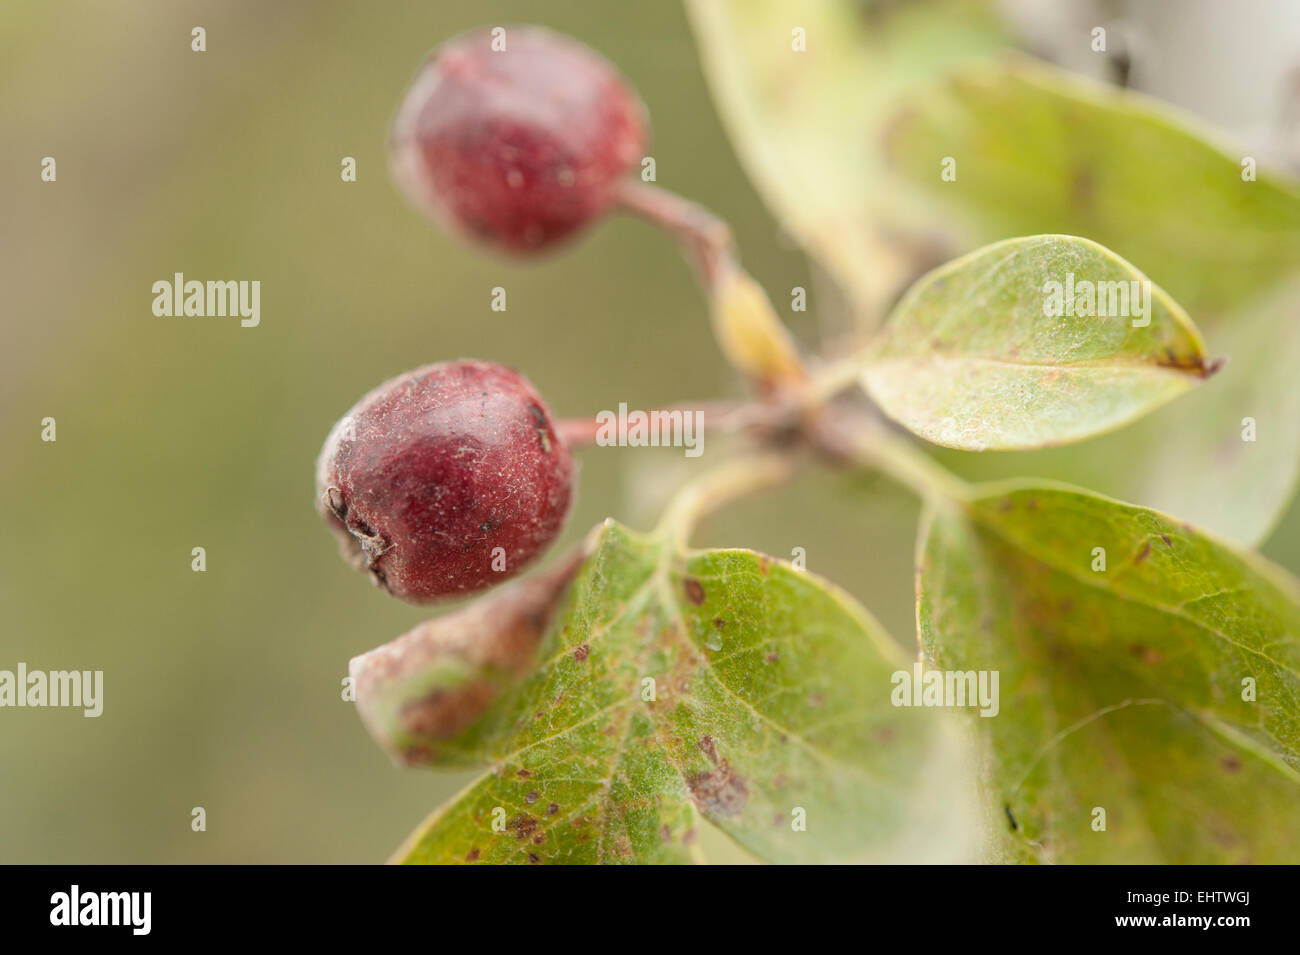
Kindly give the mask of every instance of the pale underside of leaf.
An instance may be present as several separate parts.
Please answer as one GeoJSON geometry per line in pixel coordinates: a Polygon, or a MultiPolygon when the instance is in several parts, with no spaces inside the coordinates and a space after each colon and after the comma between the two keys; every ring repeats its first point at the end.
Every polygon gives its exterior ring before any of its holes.
{"type": "Polygon", "coordinates": [[[986,247],[927,275],[899,302],[876,348],[864,359],[863,382],[884,412],[930,442],[967,450],[1007,450],[1072,442],[1118,427],[1188,390],[1206,374],[1205,351],[1198,332],[1180,308],[1135,268],[1098,244],[1077,237],[1048,235],[1009,240],[986,247]]]}
{"type": "Polygon", "coordinates": [[[988,852],[994,860],[1055,862],[1295,862],[1300,855],[1300,616],[1294,585],[1282,575],[1161,514],[1059,486],[1023,485],[987,491],[964,508],[943,508],[931,514],[922,533],[918,581],[918,628],[926,660],[943,669],[997,669],[1001,676],[1001,711],[973,728],[987,753],[988,852]],[[1245,679],[1254,680],[1255,701],[1242,699],[1245,679]],[[1095,570],[1096,548],[1105,548],[1105,570],[1095,570]],[[1105,811],[1105,830],[1094,829],[1098,808],[1105,811]]]}
{"type": "Polygon", "coordinates": [[[884,412],[934,444],[969,451],[1044,447],[1076,441],[1122,426],[1191,388],[1187,374],[1140,366],[1029,366],[982,358],[930,358],[881,361],[866,372],[867,387],[884,412]]]}
{"type": "Polygon", "coordinates": [[[1249,547],[1266,539],[1294,491],[1300,474],[1300,390],[1295,385],[1295,369],[1300,366],[1300,283],[1292,283],[1265,300],[1214,326],[1214,351],[1228,359],[1212,381],[1121,430],[1080,445],[1039,451],[994,455],[942,454],[943,463],[972,480],[987,481],[1028,475],[1072,483],[1182,517],[1197,526],[1249,547]]]}
{"type": "Polygon", "coordinates": [[[967,247],[1011,234],[1052,231],[1087,235],[1137,263],[1192,313],[1227,366],[1214,384],[1099,442],[1030,458],[953,458],[947,463],[974,480],[1032,474],[1082,485],[1176,514],[1242,544],[1256,545],[1266,538],[1293,495],[1300,472],[1300,394],[1290,374],[1300,358],[1300,189],[1295,181],[1259,166],[1250,182],[1243,175],[1247,150],[1222,147],[1167,104],[1065,75],[1021,56],[998,63],[964,67],[945,78],[919,84],[899,108],[886,140],[892,170],[931,197],[967,247]],[[957,157],[957,179],[941,182],[934,171],[943,156],[957,157]],[[1254,418],[1264,436],[1252,444],[1241,440],[1244,418],[1254,418]]]}
{"type": "Polygon", "coordinates": [[[776,861],[961,857],[973,828],[953,778],[961,764],[956,738],[934,714],[889,706],[890,674],[906,664],[898,646],[847,596],[816,578],[750,551],[718,551],[681,555],[610,524],[576,581],[568,604],[544,642],[538,672],[486,719],[477,736],[490,754],[490,770],[420,827],[394,859],[405,862],[699,862],[699,820],[706,819],[759,858],[776,861]],[[799,815],[809,820],[803,832],[791,825],[799,815]],[[646,699],[646,679],[653,680],[654,700],[646,699]]]}

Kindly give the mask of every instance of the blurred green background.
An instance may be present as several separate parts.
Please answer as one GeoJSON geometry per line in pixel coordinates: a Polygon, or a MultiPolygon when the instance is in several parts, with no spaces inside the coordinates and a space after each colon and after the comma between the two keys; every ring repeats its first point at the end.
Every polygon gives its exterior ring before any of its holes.
{"type": "MultiPolygon", "coordinates": [[[[104,670],[104,715],[93,720],[72,709],[0,710],[0,862],[379,862],[467,776],[397,770],[370,741],[340,690],[349,657],[402,633],[428,614],[387,598],[345,565],[313,510],[313,460],[330,425],[364,392],[394,374],[429,361],[471,356],[505,362],[528,373],[561,417],[737,393],[708,333],[706,308],[676,247],[635,220],[612,220],[547,262],[521,267],[451,242],[410,209],[388,181],[385,128],[417,66],[438,41],[472,26],[537,21],[585,40],[619,65],[648,102],[659,184],[707,203],[735,226],[746,264],[781,305],[796,284],[813,290],[812,312],[786,316],[805,343],[817,338],[816,289],[803,256],[782,236],[742,173],[713,110],[681,7],[667,3],[491,2],[368,5],[345,2],[41,2],[0,5],[0,286],[4,296],[0,346],[0,488],[6,510],[0,537],[0,668],[104,670]],[[261,280],[261,327],[245,329],[234,319],[155,318],[151,284],[180,270],[190,278],[261,280]],[[57,158],[58,182],[40,182],[41,157],[57,158]],[[191,27],[207,28],[207,53],[190,52],[191,27]],[[341,182],[342,157],[356,157],[359,182],[341,182]],[[57,418],[57,443],[40,441],[43,417],[57,418]],[[490,310],[492,287],[507,288],[508,311],[490,310]],[[190,570],[194,546],[207,548],[207,572],[190,570]],[[206,808],[207,831],[190,831],[194,806],[206,808]]],[[[703,528],[699,543],[753,546],[784,557],[803,546],[810,567],[853,590],[902,642],[912,640],[911,567],[916,504],[891,486],[814,474],[788,491],[733,509],[703,528]]],[[[674,451],[595,449],[581,452],[580,497],[566,534],[571,540],[608,515],[645,528],[676,483],[710,464],[709,444],[697,460],[674,451]]],[[[1300,519],[1294,509],[1267,549],[1293,569],[1300,565],[1300,519]]]]}
{"type": "MultiPolygon", "coordinates": [[[[0,862],[378,862],[466,776],[397,770],[370,741],[340,690],[349,657],[398,635],[428,614],[386,597],[344,565],[313,508],[313,460],[331,424],[367,389],[422,362],[467,356],[506,362],[528,373],[560,416],[737,393],[737,383],[711,343],[704,303],[676,247],[633,219],[611,220],[556,257],[528,267],[488,257],[445,238],[409,207],[388,180],[386,124],[429,48],[466,27],[537,20],[587,41],[619,65],[648,102],[659,184],[708,203],[736,227],[746,262],[780,301],[811,281],[803,257],[781,236],[741,172],[710,103],[684,15],[677,3],[630,4],[486,2],[365,5],[345,2],[103,3],[53,1],[0,4],[0,287],[5,295],[0,360],[0,484],[7,507],[0,543],[0,669],[103,669],[105,706],[98,720],[69,709],[0,709],[0,862]],[[236,319],[155,318],[151,284],[180,270],[190,278],[261,280],[261,326],[241,329],[236,319]],[[41,157],[56,157],[58,182],[40,182],[41,157]],[[356,157],[359,182],[341,182],[341,157],[356,157]],[[207,53],[190,52],[190,29],[207,28],[207,53]],[[43,417],[57,418],[57,442],[39,440],[43,417]],[[190,831],[192,807],[207,809],[207,832],[190,831]],[[491,311],[490,290],[507,288],[508,311],[491,311]],[[207,572],[191,571],[192,547],[207,548],[207,572]]],[[[895,632],[908,637],[913,503],[893,490],[833,507],[795,508],[797,498],[828,495],[806,485],[726,515],[705,529],[702,542],[753,545],[783,556],[802,545],[812,568],[851,581],[895,632]]],[[[700,459],[652,449],[597,449],[581,453],[580,496],[567,534],[570,539],[609,514],[646,528],[675,483],[710,464],[710,445],[700,459]]],[[[790,316],[802,338],[815,335],[812,312],[790,316]]]]}

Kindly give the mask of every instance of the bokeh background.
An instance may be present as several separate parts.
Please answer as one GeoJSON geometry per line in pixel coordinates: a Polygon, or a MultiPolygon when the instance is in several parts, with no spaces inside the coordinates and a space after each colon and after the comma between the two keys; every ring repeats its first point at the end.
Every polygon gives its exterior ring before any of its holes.
{"type": "MultiPolygon", "coordinates": [[[[397,770],[371,742],[340,692],[349,657],[398,635],[428,615],[385,596],[343,564],[313,509],[313,461],[328,428],[365,390],[426,361],[473,356],[515,365],[531,377],[561,417],[737,393],[738,384],[710,341],[705,305],[676,247],[638,221],[613,219],[544,264],[520,265],[471,251],[438,233],[401,199],[386,174],[385,130],[401,95],[431,46],[474,25],[539,22],[582,38],[620,66],[650,107],[659,184],[706,203],[734,225],[747,266],[781,303],[794,285],[817,288],[802,255],[781,234],[742,173],[711,104],[683,10],[674,2],[461,2],[360,4],[343,0],[194,2],[7,0],[0,8],[0,669],[103,669],[104,715],[86,720],[79,710],[0,709],[0,862],[380,862],[422,818],[469,777],[397,770]],[[151,284],[180,271],[193,278],[261,280],[261,327],[244,329],[234,319],[164,319],[153,316],[151,284]],[[40,182],[41,157],[57,158],[58,182],[40,182]],[[191,27],[207,28],[207,53],[190,52],[191,27]],[[342,157],[356,157],[359,182],[340,181],[342,157]],[[492,287],[507,288],[508,311],[490,310],[492,287]],[[57,418],[57,442],[39,440],[43,417],[57,418]],[[190,570],[194,546],[207,548],[207,572],[190,570]],[[190,831],[194,806],[206,808],[207,831],[190,831]]],[[[699,543],[753,546],[784,557],[803,546],[811,567],[852,589],[901,641],[910,641],[914,501],[886,484],[815,473],[787,491],[733,509],[704,527],[699,543]]],[[[708,446],[699,460],[674,451],[597,449],[581,452],[580,496],[566,536],[573,539],[606,515],[646,528],[672,487],[711,462],[708,446]]],[[[1223,103],[1222,84],[1189,106],[1249,137],[1253,120],[1223,103]]],[[[1265,552],[1300,570],[1300,515],[1293,509],[1265,552]]],[[[1176,18],[1193,42],[1206,35],[1205,3],[1176,18]]],[[[798,337],[813,344],[822,321],[812,312],[787,316],[798,337]]]]}

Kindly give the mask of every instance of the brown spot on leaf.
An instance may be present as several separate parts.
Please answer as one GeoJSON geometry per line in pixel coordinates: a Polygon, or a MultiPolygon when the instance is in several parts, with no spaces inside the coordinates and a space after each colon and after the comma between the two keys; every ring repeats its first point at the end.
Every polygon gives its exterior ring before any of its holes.
{"type": "Polygon", "coordinates": [[[524,841],[532,836],[538,829],[538,820],[525,813],[521,813],[506,823],[507,830],[515,833],[517,840],[524,841]]]}
{"type": "Polygon", "coordinates": [[[743,811],[748,799],[748,789],[744,780],[735,774],[724,761],[718,768],[712,771],[696,774],[687,779],[687,783],[693,799],[701,811],[707,816],[727,818],[735,817],[743,811]]]}
{"type": "Polygon", "coordinates": [[[433,752],[429,747],[420,745],[412,745],[407,747],[402,751],[401,756],[404,763],[409,766],[417,766],[433,762],[433,752]]]}
{"type": "Polygon", "coordinates": [[[405,733],[423,739],[443,740],[453,738],[458,735],[483,712],[495,695],[495,690],[488,681],[478,679],[453,688],[440,688],[426,697],[405,703],[400,709],[399,719],[405,733]]]}
{"type": "Polygon", "coordinates": [[[554,815],[559,811],[559,807],[557,803],[552,802],[548,806],[546,811],[548,816],[554,815]]]}
{"type": "Polygon", "coordinates": [[[539,794],[535,791],[531,791],[525,795],[525,802],[530,805],[536,802],[539,798],[539,794]]]}
{"type": "Polygon", "coordinates": [[[1226,772],[1235,773],[1241,770],[1243,765],[1240,759],[1234,754],[1229,754],[1220,759],[1220,765],[1226,772]]]}
{"type": "Polygon", "coordinates": [[[480,857],[480,850],[477,848],[472,848],[465,857],[465,861],[469,863],[477,861],[480,857]]]}
{"type": "Polygon", "coordinates": [[[1135,563],[1141,563],[1150,555],[1151,545],[1149,540],[1144,545],[1142,549],[1135,558],[1135,563]]]}
{"type": "Polygon", "coordinates": [[[1135,644],[1130,647],[1130,652],[1144,663],[1151,665],[1156,665],[1164,662],[1164,656],[1162,652],[1154,648],[1139,644],[1135,644]]]}
{"type": "Polygon", "coordinates": [[[589,646],[584,644],[575,649],[573,653],[573,656],[575,660],[580,662],[586,660],[589,654],[589,646]]]}
{"type": "Polygon", "coordinates": [[[1223,366],[1225,359],[1221,357],[1212,359],[1207,363],[1200,355],[1185,356],[1177,354],[1171,347],[1165,347],[1163,359],[1156,364],[1162,367],[1166,367],[1194,374],[1204,379],[1212,376],[1223,366]]]}
{"type": "Polygon", "coordinates": [[[539,856],[535,854],[530,852],[527,857],[530,864],[538,864],[542,861],[539,856]]]}
{"type": "Polygon", "coordinates": [[[686,780],[695,804],[705,813],[726,818],[736,816],[743,810],[748,798],[748,788],[744,780],[732,771],[726,761],[720,761],[715,740],[707,735],[699,739],[698,747],[717,768],[712,771],[695,774],[686,780]]]}
{"type": "Polygon", "coordinates": [[[697,606],[702,605],[705,599],[705,592],[702,586],[698,580],[694,578],[685,578],[683,581],[684,592],[691,603],[697,606]]]}
{"type": "Polygon", "coordinates": [[[1090,166],[1079,165],[1072,170],[1070,178],[1070,195],[1072,204],[1079,209],[1086,209],[1092,205],[1096,190],[1096,175],[1090,166]]]}
{"type": "Polygon", "coordinates": [[[1160,536],[1165,545],[1172,548],[1172,542],[1169,536],[1162,533],[1160,536]]]}
{"type": "Polygon", "coordinates": [[[727,621],[724,619],[719,617],[715,618],[713,622],[715,627],[719,629],[725,628],[727,621]]]}
{"type": "Polygon", "coordinates": [[[531,774],[530,770],[524,769],[519,769],[515,774],[520,778],[528,778],[531,774]]]}

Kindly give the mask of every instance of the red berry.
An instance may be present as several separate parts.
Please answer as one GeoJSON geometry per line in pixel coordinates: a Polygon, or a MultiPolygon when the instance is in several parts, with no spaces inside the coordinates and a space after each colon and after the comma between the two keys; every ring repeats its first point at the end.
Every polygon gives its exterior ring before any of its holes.
{"type": "Polygon", "coordinates": [[[365,396],[335,427],[323,446],[317,469],[317,507],[341,538],[345,556],[396,597],[418,603],[489,587],[519,571],[548,546],[562,528],[570,500],[574,472],[570,450],[556,432],[546,405],[528,380],[507,367],[481,361],[463,360],[426,366],[386,382],[365,396]]]}
{"type": "Polygon", "coordinates": [[[395,178],[415,202],[452,230],[513,253],[528,253],[549,247],[582,229],[605,211],[614,199],[614,186],[643,156],[647,141],[646,113],[641,100],[609,63],[582,43],[537,27],[514,27],[504,30],[505,49],[493,50],[494,36],[485,29],[453,38],[433,53],[408,92],[394,121],[390,147],[395,178]]]}

